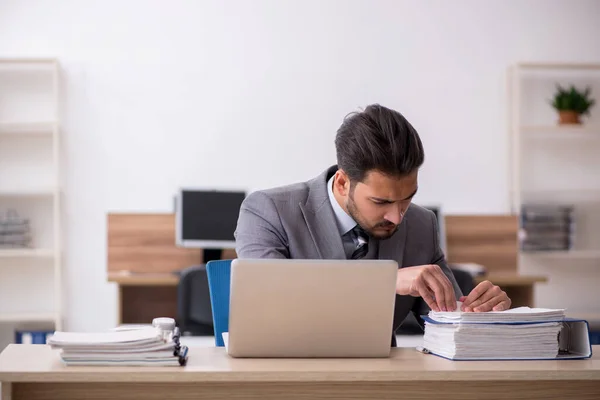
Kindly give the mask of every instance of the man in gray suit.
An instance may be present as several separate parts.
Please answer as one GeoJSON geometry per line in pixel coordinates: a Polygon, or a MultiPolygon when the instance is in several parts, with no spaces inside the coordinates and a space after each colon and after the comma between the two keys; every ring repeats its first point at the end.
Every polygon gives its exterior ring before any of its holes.
{"type": "Polygon", "coordinates": [[[424,161],[424,152],[420,138],[413,126],[398,112],[378,105],[370,105],[362,112],[349,115],[338,130],[335,141],[338,162],[310,181],[251,193],[242,204],[235,236],[237,257],[242,258],[349,259],[388,259],[397,261],[399,266],[396,284],[396,299],[393,330],[396,331],[411,310],[415,312],[422,307],[422,300],[432,310],[455,311],[457,299],[463,302],[463,311],[507,310],[511,303],[505,292],[488,281],[480,283],[465,297],[447,264],[439,244],[437,222],[434,213],[411,202],[418,190],[418,172],[424,161]]]}

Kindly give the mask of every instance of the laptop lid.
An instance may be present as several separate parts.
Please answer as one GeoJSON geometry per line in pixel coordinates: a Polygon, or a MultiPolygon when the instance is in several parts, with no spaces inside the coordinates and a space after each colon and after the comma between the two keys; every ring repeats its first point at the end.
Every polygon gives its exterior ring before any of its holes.
{"type": "Polygon", "coordinates": [[[232,262],[228,343],[227,352],[234,357],[386,357],[390,355],[397,270],[399,265],[393,260],[286,260],[269,259],[251,260],[237,259],[232,262]]]}

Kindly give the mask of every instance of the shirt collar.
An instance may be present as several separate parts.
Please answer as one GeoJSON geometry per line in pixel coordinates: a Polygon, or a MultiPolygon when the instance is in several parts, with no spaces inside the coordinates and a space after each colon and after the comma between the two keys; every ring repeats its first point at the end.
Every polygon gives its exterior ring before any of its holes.
{"type": "Polygon", "coordinates": [[[337,226],[341,237],[351,230],[356,226],[356,222],[351,216],[347,214],[339,204],[335,197],[332,189],[333,185],[334,175],[329,179],[327,183],[329,199],[333,209],[336,219],[337,226]]]}

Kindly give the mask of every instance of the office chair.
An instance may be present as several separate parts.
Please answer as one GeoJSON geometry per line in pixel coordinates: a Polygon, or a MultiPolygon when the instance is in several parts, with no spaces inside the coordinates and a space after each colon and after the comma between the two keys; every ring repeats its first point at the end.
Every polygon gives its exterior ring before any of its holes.
{"type": "Polygon", "coordinates": [[[180,272],[180,278],[177,293],[178,298],[177,303],[177,322],[182,335],[203,336],[208,336],[213,334],[211,301],[210,296],[206,268],[205,264],[186,268],[180,272]]]}
{"type": "Polygon", "coordinates": [[[224,342],[222,336],[222,332],[228,332],[229,314],[230,285],[231,277],[231,264],[232,260],[214,260],[207,263],[206,268],[212,308],[212,320],[214,329],[215,343],[216,347],[224,347],[224,342]]]}

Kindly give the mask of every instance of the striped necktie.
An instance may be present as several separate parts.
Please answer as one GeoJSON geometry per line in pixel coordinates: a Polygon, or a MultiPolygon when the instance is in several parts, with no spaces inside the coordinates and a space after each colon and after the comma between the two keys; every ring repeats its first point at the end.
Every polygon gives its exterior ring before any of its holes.
{"type": "Polygon", "coordinates": [[[366,232],[362,228],[357,225],[353,230],[357,236],[358,242],[358,246],[354,251],[351,257],[353,259],[361,259],[367,255],[368,251],[368,236],[366,232]]]}

